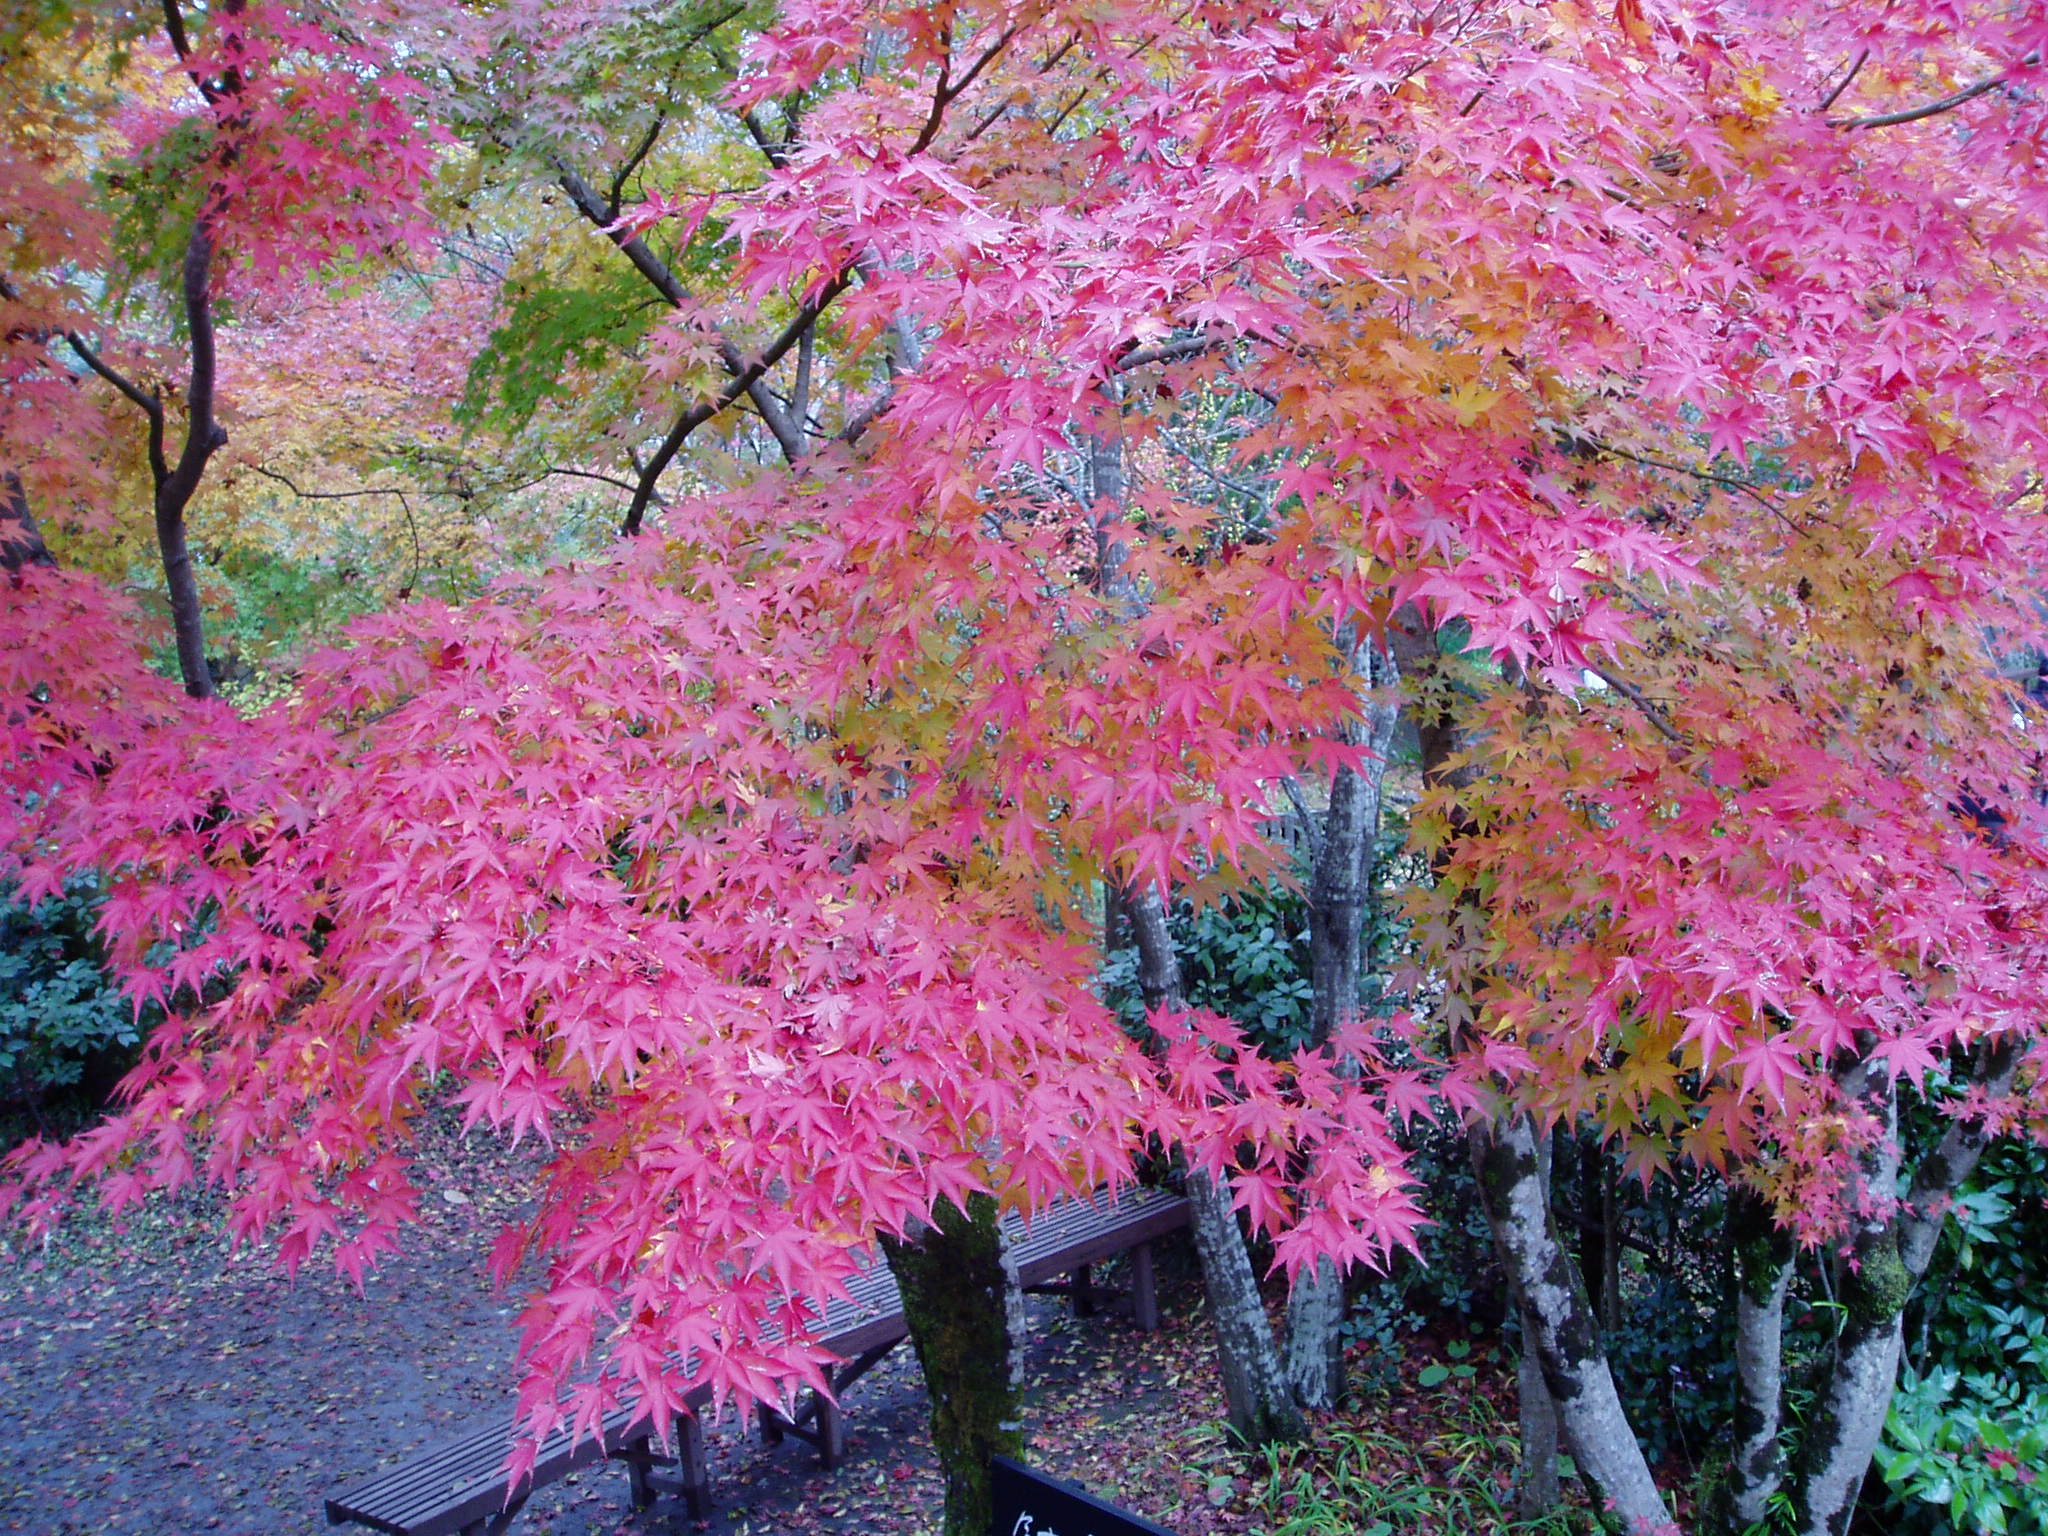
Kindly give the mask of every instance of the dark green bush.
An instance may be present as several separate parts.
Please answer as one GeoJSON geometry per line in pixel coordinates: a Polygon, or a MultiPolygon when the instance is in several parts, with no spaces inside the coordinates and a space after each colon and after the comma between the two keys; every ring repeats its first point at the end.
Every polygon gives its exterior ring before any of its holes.
{"type": "Polygon", "coordinates": [[[1875,1461],[1891,1496],[1886,1512],[1893,1528],[1910,1536],[1989,1532],[2033,1536],[2048,1530],[2048,1203],[2048,1149],[2010,1142],[1990,1151],[1959,1197],[1927,1283],[1908,1318],[1909,1356],[1875,1461]]]}
{"type": "Polygon", "coordinates": [[[30,1133],[72,1128],[95,1109],[119,1073],[131,1062],[147,1026],[104,972],[95,926],[101,899],[95,882],[75,879],[64,892],[31,905],[16,899],[11,889],[0,890],[0,1145],[30,1133]]]}

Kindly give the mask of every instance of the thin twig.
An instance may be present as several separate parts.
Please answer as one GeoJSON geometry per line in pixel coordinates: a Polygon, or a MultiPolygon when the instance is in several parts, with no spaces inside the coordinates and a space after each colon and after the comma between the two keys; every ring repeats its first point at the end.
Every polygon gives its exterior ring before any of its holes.
{"type": "Polygon", "coordinates": [[[1322,846],[1322,831],[1313,813],[1307,805],[1295,777],[1291,774],[1281,777],[1280,784],[1290,803],[1293,813],[1302,831],[1312,865],[1320,859],[1322,846]]]}
{"type": "Polygon", "coordinates": [[[1219,487],[1244,497],[1263,507],[1270,501],[1270,489],[1247,485],[1223,475],[1205,463],[1189,450],[1163,435],[1159,441],[1173,454],[1219,487]]]}
{"type": "Polygon", "coordinates": [[[346,491],[320,491],[303,489],[285,474],[262,465],[253,465],[258,474],[282,484],[296,496],[308,500],[327,500],[350,499],[367,496],[391,496],[397,498],[407,525],[413,550],[413,566],[410,574],[399,590],[398,596],[401,600],[411,595],[417,585],[423,570],[423,550],[419,530],[407,494],[403,489],[370,487],[346,491]]]}
{"type": "MultiPolygon", "coordinates": [[[[1853,118],[1837,122],[1835,126],[1847,129],[1871,129],[1905,124],[1925,119],[1951,110],[2000,87],[2009,81],[2013,70],[2007,70],[1981,80],[1937,100],[1915,107],[1889,113],[1853,118]]],[[[2040,53],[2029,53],[2015,68],[2027,67],[2039,63],[2040,53]]]]}
{"type": "Polygon", "coordinates": [[[104,361],[77,333],[67,330],[64,335],[66,341],[89,369],[108,382],[145,413],[148,423],[147,449],[153,485],[160,485],[168,478],[169,470],[164,447],[165,420],[160,398],[154,392],[146,392],[104,361]]]}
{"type": "Polygon", "coordinates": [[[645,134],[618,169],[611,182],[607,202],[612,221],[616,221],[620,215],[626,183],[651,152],[667,122],[666,112],[657,111],[645,134]]]}
{"type": "Polygon", "coordinates": [[[1671,723],[1660,707],[1646,697],[1635,685],[1597,665],[1588,664],[1587,669],[1636,707],[1659,733],[1675,745],[1690,748],[1690,743],[1671,723]]]}
{"type": "Polygon", "coordinates": [[[1824,114],[1831,108],[1857,76],[1869,56],[1869,49],[1864,47],[1858,54],[1841,79],[1818,105],[1816,111],[1824,114]]]}

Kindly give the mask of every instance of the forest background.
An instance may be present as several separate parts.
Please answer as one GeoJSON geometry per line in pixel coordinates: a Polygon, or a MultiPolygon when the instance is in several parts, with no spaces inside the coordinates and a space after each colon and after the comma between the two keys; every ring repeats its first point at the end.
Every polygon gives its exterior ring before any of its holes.
{"type": "MultiPolygon", "coordinates": [[[[1192,1201],[1233,1426],[1252,1445],[1291,1439],[1340,1395],[1349,1288],[1448,1231],[1469,1178],[1520,1339],[1525,1511],[1554,1504],[1560,1459],[1620,1524],[1846,1530],[1871,1466],[1930,1529],[2038,1526],[2046,1318],[2032,1299],[2043,1118],[2041,763],[2042,8],[1919,2],[1851,16],[1824,5],[533,4],[168,4],[158,9],[18,2],[5,10],[0,299],[10,997],[0,1047],[23,1112],[140,1047],[112,1117],[67,1144],[32,1137],[10,1158],[7,1206],[32,1235],[88,1184],[115,1207],[202,1179],[230,1191],[233,1232],[360,1274],[416,1215],[410,1132],[431,1104],[553,1149],[540,1214],[497,1253],[546,1270],[526,1319],[522,1404],[534,1429],[636,1394],[663,1423],[689,1358],[723,1396],[778,1398],[819,1366],[783,1298],[838,1283],[872,1234],[933,1286],[989,1243],[997,1209],[1169,1167],[1192,1201]],[[1686,1414],[1733,1427],[1714,1452],[1670,1451],[1686,1414]],[[1288,1292],[1276,1337],[1246,1239],[1288,1292]],[[1719,1262],[1661,1271],[1650,1233],[1719,1262]]],[[[986,1371],[943,1454],[950,1529],[974,1530],[1010,1389],[986,1371]]]]}

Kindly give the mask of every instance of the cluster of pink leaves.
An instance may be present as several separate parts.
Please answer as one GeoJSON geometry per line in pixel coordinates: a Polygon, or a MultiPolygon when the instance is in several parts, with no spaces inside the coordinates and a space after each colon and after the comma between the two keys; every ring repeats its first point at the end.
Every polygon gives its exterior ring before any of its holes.
{"type": "Polygon", "coordinates": [[[418,202],[434,166],[438,131],[420,118],[426,92],[390,41],[403,8],[387,5],[327,7],[260,3],[220,8],[181,58],[158,38],[144,52],[168,81],[183,77],[189,88],[139,96],[122,113],[121,130],[143,156],[158,152],[196,112],[210,126],[204,170],[205,204],[217,243],[232,251],[243,278],[263,290],[338,261],[366,261],[409,245],[430,244],[433,231],[418,202]]]}
{"type": "MultiPolygon", "coordinates": [[[[1928,59],[1949,50],[1950,76],[2003,82],[1980,120],[1907,128],[1815,111],[1774,117],[1768,155],[1743,171],[1737,212],[1699,207],[1692,271],[1713,301],[1721,387],[1702,396],[1700,366],[1677,353],[1650,360],[1656,386],[1697,402],[1709,451],[1742,457],[1761,444],[1777,462],[1758,490],[1735,485],[1701,518],[1696,490],[1668,480],[1658,499],[1690,506],[1688,540],[1715,590],[1674,625],[1662,600],[1638,591],[1639,622],[1664,655],[1617,663],[1646,680],[1660,717],[1611,695],[1530,739],[1513,708],[1495,716],[1497,820],[1461,853],[1511,918],[1492,939],[1505,964],[1469,1072],[1554,1113],[1592,1112],[1631,1143],[1645,1172],[1676,1154],[1749,1167],[1809,1241],[1842,1227],[1845,1162],[1889,1130],[1842,1094],[1834,1070],[1862,1058],[1917,1089],[1961,1047],[2004,1041],[2021,1048],[2020,1095],[1995,1103],[1967,1093],[1947,1106],[2005,1130],[2042,1125],[2043,898],[2040,712],[1997,662],[2042,644],[2035,590],[2044,559],[2037,475],[2044,433],[2036,388],[2048,332],[2040,285],[2041,13],[2027,8],[1963,17],[1815,18],[1777,51],[1755,49],[1746,88],[1821,103],[1829,82],[1797,67],[1820,41],[1843,71],[1861,57],[1922,100],[1944,95],[1928,59]],[[1698,646],[1691,664],[1671,664],[1671,646],[1698,646]]],[[[1728,137],[1693,134],[1691,153],[1727,156],[1728,137]]]]}
{"type": "MultiPolygon", "coordinates": [[[[772,1398],[821,1358],[792,1320],[789,1297],[831,1290],[878,1227],[900,1231],[940,1199],[994,1183],[1031,1207],[1071,1188],[1120,1180],[1146,1134],[1243,1166],[1266,1189],[1301,1152],[1327,1147],[1333,1198],[1296,1246],[1382,1259],[1417,1219],[1385,1124],[1361,1082],[1313,1061],[1279,1072],[1213,1025],[1210,1044],[1181,1043],[1162,1074],[1091,995],[1088,936],[1051,934],[1016,893],[956,878],[978,841],[970,820],[925,821],[926,801],[836,777],[829,749],[789,727],[813,709],[835,625],[819,601],[843,574],[803,560],[747,572],[759,530],[683,569],[651,546],[600,569],[502,589],[467,610],[417,608],[368,628],[308,670],[298,700],[250,723],[221,712],[138,726],[108,631],[81,596],[11,661],[11,696],[46,695],[14,719],[7,760],[36,766],[36,830],[51,857],[22,871],[30,895],[80,860],[116,872],[106,920],[133,983],[175,1002],[212,980],[225,997],[175,1016],[154,1039],[120,1118],[71,1147],[25,1157],[33,1222],[53,1213],[73,1177],[99,1177],[112,1205],[201,1177],[231,1188],[237,1234],[278,1233],[289,1266],[331,1240],[343,1269],[359,1274],[416,1211],[402,1134],[427,1085],[445,1072],[471,1121],[561,1142],[529,1241],[550,1258],[550,1284],[528,1313],[529,1399],[540,1416],[600,1345],[607,1374],[577,1400],[594,1413],[626,1387],[674,1409],[688,1385],[772,1398]],[[98,658],[50,684],[35,669],[71,656],[98,658]],[[1216,1079],[1219,1044],[1227,1071],[1264,1074],[1226,1091],[1216,1079]],[[152,969],[149,940],[171,941],[176,957],[152,969]]],[[[34,573],[24,613],[47,613],[80,582],[34,573]]]]}

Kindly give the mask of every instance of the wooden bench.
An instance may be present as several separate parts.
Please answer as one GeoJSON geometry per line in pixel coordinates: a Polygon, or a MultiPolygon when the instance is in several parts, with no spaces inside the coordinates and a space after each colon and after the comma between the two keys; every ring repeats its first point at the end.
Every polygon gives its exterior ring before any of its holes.
{"type": "MultiPolygon", "coordinates": [[[[1020,1284],[1029,1293],[1067,1295],[1077,1315],[1087,1315],[1104,1300],[1127,1299],[1135,1325],[1148,1333],[1159,1326],[1151,1241],[1188,1224],[1187,1201],[1167,1191],[1133,1186],[1114,1201],[1067,1199],[1038,1212],[1028,1224],[1014,1211],[1004,1217],[1005,1242],[1017,1266],[1020,1284]],[[1091,1267],[1128,1250],[1131,1256],[1131,1282],[1126,1292],[1115,1293],[1093,1284],[1091,1267]]],[[[909,1334],[892,1275],[879,1264],[853,1287],[854,1303],[833,1302],[823,1331],[824,1341],[844,1362],[830,1372],[831,1394],[804,1393],[793,1417],[765,1405],[757,1411],[762,1436],[772,1444],[792,1435],[814,1446],[827,1469],[837,1467],[845,1452],[845,1428],[839,1401],[845,1391],[909,1334]],[[865,1307],[865,1321],[856,1323],[855,1309],[865,1307]]]]}
{"type": "Polygon", "coordinates": [[[503,1416],[480,1422],[454,1439],[331,1495],[324,1503],[329,1524],[353,1522],[398,1536],[503,1536],[534,1490],[609,1457],[627,1462],[634,1507],[650,1506],[660,1492],[681,1493],[695,1517],[704,1517],[706,1480],[701,1431],[694,1415],[676,1420],[677,1456],[667,1457],[654,1450],[646,1424],[632,1425],[635,1409],[624,1405],[604,1417],[597,1437],[575,1438],[566,1423],[542,1440],[529,1480],[513,1493],[504,1467],[515,1437],[515,1425],[503,1416]],[[680,1475],[671,1479],[654,1470],[677,1466],[680,1475]]]}
{"type": "MultiPolygon", "coordinates": [[[[601,1423],[598,1436],[574,1440],[565,1424],[542,1441],[529,1478],[514,1491],[504,1469],[516,1428],[504,1417],[479,1423],[457,1437],[335,1493],[325,1503],[329,1524],[357,1523],[398,1536],[503,1536],[533,1491],[607,1458],[626,1462],[634,1507],[647,1507],[662,1493],[681,1495],[694,1519],[708,1513],[708,1474],[698,1411],[710,1401],[708,1387],[687,1396],[689,1413],[675,1419],[676,1455],[659,1453],[645,1424],[634,1425],[631,1404],[613,1410],[601,1423]]],[[[1091,1267],[1128,1250],[1133,1258],[1129,1301],[1136,1326],[1150,1331],[1158,1322],[1150,1243],[1189,1221],[1186,1200],[1167,1192],[1133,1187],[1113,1201],[1063,1200],[1037,1214],[1028,1224],[1014,1214],[1005,1218],[1006,1238],[1026,1290],[1067,1295],[1083,1315],[1110,1294],[1092,1282],[1091,1267]]],[[[877,1261],[849,1285],[849,1297],[827,1304],[819,1332],[821,1343],[842,1360],[828,1371],[830,1393],[803,1392],[789,1415],[765,1406],[760,1411],[761,1432],[772,1442],[792,1435],[814,1445],[825,1467],[836,1467],[845,1454],[845,1425],[838,1398],[908,1335],[899,1293],[888,1268],[877,1261]]]]}
{"type": "Polygon", "coordinates": [[[1060,1201],[1036,1214],[1028,1224],[1014,1214],[1005,1219],[1006,1237],[1024,1288],[1030,1292],[1068,1295],[1077,1315],[1084,1316],[1113,1294],[1092,1284],[1092,1266],[1123,1252],[1131,1254],[1131,1278],[1125,1293],[1136,1327],[1149,1333],[1159,1326],[1151,1241],[1189,1224],[1188,1201],[1167,1191],[1132,1185],[1112,1203],[1077,1198],[1060,1201]]]}

